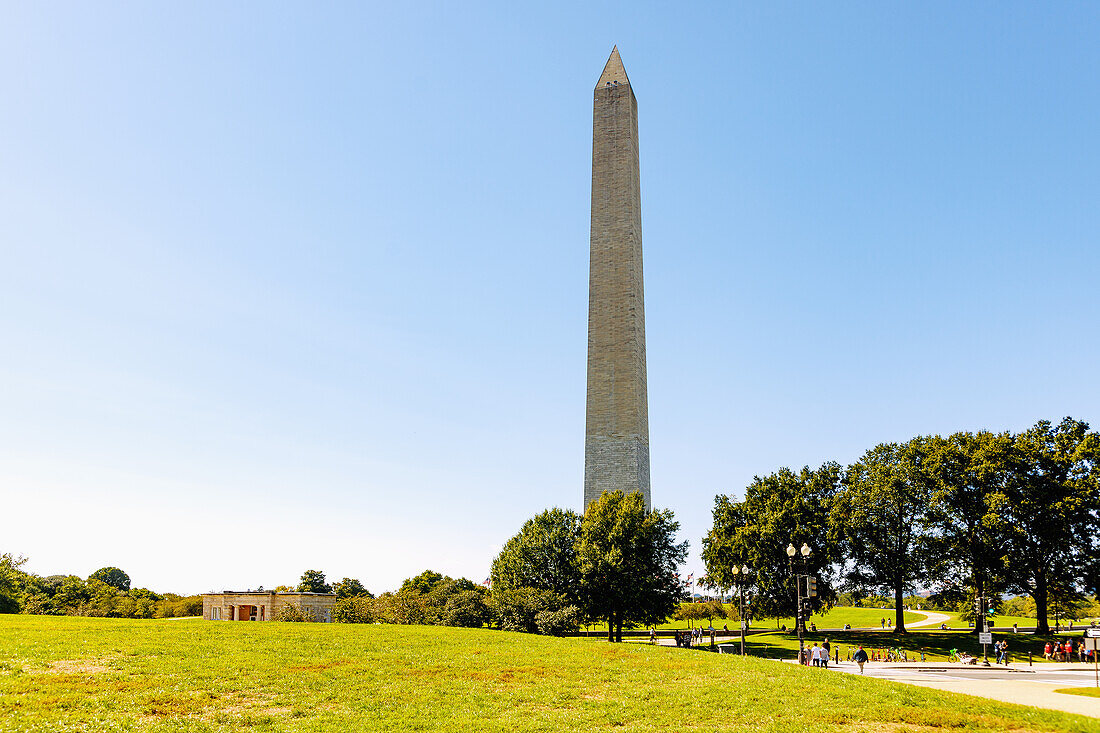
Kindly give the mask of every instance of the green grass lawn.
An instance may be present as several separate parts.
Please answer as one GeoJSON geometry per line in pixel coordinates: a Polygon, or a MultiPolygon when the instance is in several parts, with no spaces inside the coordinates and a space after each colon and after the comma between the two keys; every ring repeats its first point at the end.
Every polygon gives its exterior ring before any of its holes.
{"type": "Polygon", "coordinates": [[[1092,687],[1094,688],[1062,688],[1055,690],[1055,692],[1075,695],[1100,698],[1100,688],[1092,687]]]}
{"type": "MultiPolygon", "coordinates": [[[[885,616],[892,621],[894,617],[892,609],[888,614],[878,609],[843,607],[835,607],[825,614],[816,614],[809,619],[808,623],[815,623],[822,628],[842,628],[846,624],[851,624],[852,628],[871,627],[878,627],[881,619],[885,616]]],[[[790,628],[794,628],[794,618],[774,619],[754,619],[751,629],[764,631],[776,629],[785,624],[790,628]]],[[[700,625],[698,621],[693,623],[672,620],[656,627],[663,630],[682,629],[700,625]]],[[[905,613],[906,623],[922,621],[926,618],[925,614],[913,611],[905,613]]],[[[726,624],[732,629],[738,629],[737,621],[717,618],[712,620],[717,629],[726,624]]],[[[589,627],[593,634],[601,632],[606,633],[606,624],[594,624],[589,627]]],[[[704,620],[702,626],[706,627],[708,622],[704,620]]],[[[732,610],[736,610],[736,606],[729,605],[732,610]]]]}
{"type": "Polygon", "coordinates": [[[560,639],[482,630],[406,626],[152,621],[0,615],[0,731],[174,732],[255,731],[661,731],[746,730],[776,733],[812,730],[891,731],[942,729],[1000,731],[1100,731],[1100,720],[1019,706],[857,676],[833,675],[772,661],[636,644],[613,645],[589,639],[560,639]]]}

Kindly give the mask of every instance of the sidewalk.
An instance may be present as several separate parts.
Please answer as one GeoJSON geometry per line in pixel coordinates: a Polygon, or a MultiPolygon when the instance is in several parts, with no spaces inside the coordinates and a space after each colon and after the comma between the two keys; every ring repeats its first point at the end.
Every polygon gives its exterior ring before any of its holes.
{"type": "MultiPolygon", "coordinates": [[[[1055,692],[1056,689],[1074,686],[1068,683],[1042,680],[1036,672],[1081,672],[1086,670],[1086,665],[1046,664],[1038,669],[1012,665],[1006,670],[1002,665],[999,669],[1001,673],[1009,672],[1019,676],[1012,679],[996,679],[984,678],[983,671],[998,671],[996,664],[990,668],[978,668],[968,665],[951,664],[937,665],[917,665],[870,663],[866,671],[883,671],[912,672],[913,676],[893,675],[888,676],[872,675],[877,678],[1018,704],[1079,714],[1100,719],[1100,698],[1095,698],[1055,692]],[[945,670],[949,672],[943,676],[932,674],[921,674],[922,670],[945,670]],[[971,673],[966,677],[951,675],[955,669],[971,673]]],[[[830,670],[859,676],[858,666],[849,662],[842,662],[838,665],[830,664],[830,670]]]]}

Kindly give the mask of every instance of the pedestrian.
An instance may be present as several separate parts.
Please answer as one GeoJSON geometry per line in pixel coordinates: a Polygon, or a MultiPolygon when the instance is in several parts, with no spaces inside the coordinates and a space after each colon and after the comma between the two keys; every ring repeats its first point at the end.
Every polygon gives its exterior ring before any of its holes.
{"type": "Polygon", "coordinates": [[[830,658],[831,650],[831,645],[827,637],[822,644],[822,665],[827,669],[830,658]]]}
{"type": "Polygon", "coordinates": [[[728,626],[729,625],[725,624],[723,626],[723,632],[727,634],[728,634],[728,626]]]}
{"type": "Polygon", "coordinates": [[[1013,634],[1016,634],[1018,631],[1017,627],[1017,623],[1013,623],[1012,630],[1013,630],[1013,634]]]}
{"type": "Polygon", "coordinates": [[[1067,663],[1071,661],[1071,656],[1073,649],[1073,645],[1072,640],[1067,639],[1063,647],[1064,659],[1067,663]]]}
{"type": "Polygon", "coordinates": [[[820,649],[817,642],[814,642],[813,646],[810,651],[810,658],[813,666],[818,667],[820,666],[820,649]]]}
{"type": "Polygon", "coordinates": [[[1044,657],[1048,660],[1052,660],[1052,647],[1051,642],[1047,641],[1044,647],[1044,657]]]}
{"type": "Polygon", "coordinates": [[[1008,664],[1008,644],[1007,640],[1002,640],[1000,643],[1000,650],[998,658],[998,663],[1004,663],[1006,667],[1008,664]]]}
{"type": "Polygon", "coordinates": [[[864,674],[864,665],[869,660],[866,652],[861,644],[852,656],[852,660],[858,664],[861,674],[864,674]]]}
{"type": "Polygon", "coordinates": [[[885,629],[886,625],[886,620],[884,616],[880,621],[881,626],[883,630],[885,629]]]}

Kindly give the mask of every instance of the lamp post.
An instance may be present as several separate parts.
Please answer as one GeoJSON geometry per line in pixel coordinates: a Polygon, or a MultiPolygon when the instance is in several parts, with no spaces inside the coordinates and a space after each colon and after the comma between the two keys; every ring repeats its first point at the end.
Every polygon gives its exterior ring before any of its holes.
{"type": "Polygon", "coordinates": [[[732,569],[734,580],[738,587],[739,595],[739,614],[741,655],[745,657],[745,647],[746,625],[744,606],[744,587],[748,580],[749,569],[746,564],[739,568],[735,566],[732,569]]]}
{"type": "MultiPolygon", "coordinates": [[[[793,544],[789,543],[786,549],[792,574],[795,578],[796,592],[796,625],[799,642],[798,662],[804,665],[804,626],[803,617],[802,584],[803,578],[808,578],[808,560],[813,552],[805,542],[798,551],[793,544]],[[800,556],[803,573],[799,574],[795,572],[794,563],[796,556],[800,556]]],[[[807,589],[807,598],[809,595],[809,589],[807,589]]]]}

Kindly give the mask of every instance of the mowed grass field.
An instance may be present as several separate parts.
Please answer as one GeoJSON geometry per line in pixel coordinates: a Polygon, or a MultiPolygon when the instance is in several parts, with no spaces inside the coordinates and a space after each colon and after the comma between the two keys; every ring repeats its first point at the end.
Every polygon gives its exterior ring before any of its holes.
{"type": "Polygon", "coordinates": [[[659,731],[744,730],[776,732],[813,730],[888,731],[955,729],[1002,731],[1100,731],[1100,720],[976,699],[933,690],[761,660],[635,644],[613,645],[589,639],[558,639],[485,630],[398,626],[88,619],[0,615],[0,731],[424,731],[659,731]]]}

